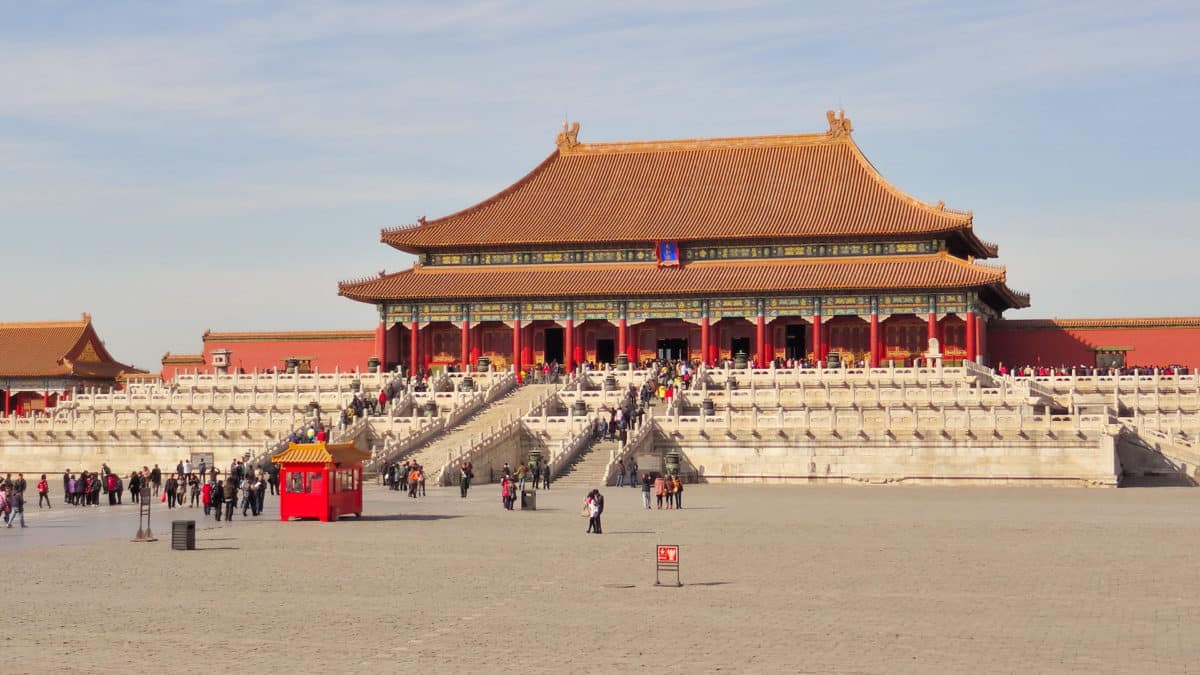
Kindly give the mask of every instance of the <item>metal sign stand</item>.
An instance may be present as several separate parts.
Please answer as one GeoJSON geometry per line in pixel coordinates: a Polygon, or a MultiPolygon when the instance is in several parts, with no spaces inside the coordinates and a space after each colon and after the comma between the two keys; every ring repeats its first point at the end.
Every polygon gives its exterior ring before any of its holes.
{"type": "Polygon", "coordinates": [[[666,585],[661,582],[660,575],[663,572],[674,572],[676,577],[675,587],[681,587],[679,560],[679,545],[658,545],[656,548],[656,577],[655,586],[666,585]]]}
{"type": "Polygon", "coordinates": [[[140,492],[139,505],[139,527],[133,542],[152,542],[157,541],[153,534],[150,524],[151,502],[149,486],[142,488],[140,492]],[[146,526],[143,529],[143,520],[146,526]]]}

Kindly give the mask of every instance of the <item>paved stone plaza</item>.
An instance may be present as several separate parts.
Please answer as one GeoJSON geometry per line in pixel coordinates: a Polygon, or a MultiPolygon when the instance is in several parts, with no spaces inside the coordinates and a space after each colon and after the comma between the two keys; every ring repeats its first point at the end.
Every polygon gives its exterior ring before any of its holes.
{"type": "Polygon", "coordinates": [[[487,485],[461,501],[456,490],[436,489],[419,501],[372,487],[367,496],[368,519],[333,524],[242,521],[198,532],[200,551],[171,552],[165,509],[156,510],[160,542],[144,545],[126,541],[137,525],[133,508],[29,514],[30,530],[0,530],[7,565],[0,592],[21,607],[21,620],[5,622],[4,656],[18,670],[229,672],[239,651],[263,671],[664,672],[1191,672],[1200,670],[1200,604],[1196,599],[1196,551],[1200,549],[1200,490],[1126,489],[689,486],[683,512],[642,511],[639,490],[608,488],[603,536],[586,535],[579,491],[540,491],[538,512],[502,512],[497,489],[487,485]],[[655,588],[652,556],[656,542],[681,545],[683,588],[655,588]]]}

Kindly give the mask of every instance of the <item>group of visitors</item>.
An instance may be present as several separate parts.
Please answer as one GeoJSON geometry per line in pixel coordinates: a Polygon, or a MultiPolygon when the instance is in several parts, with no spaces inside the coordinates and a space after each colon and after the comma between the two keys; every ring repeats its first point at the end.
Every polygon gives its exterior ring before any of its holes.
{"type": "Polygon", "coordinates": [[[997,374],[1019,377],[1084,376],[1123,376],[1159,374],[1163,376],[1186,375],[1190,373],[1189,368],[1175,364],[1167,365],[1143,365],[1105,368],[1087,364],[1048,366],[1040,364],[1010,367],[1001,362],[996,367],[997,374]]]}
{"type": "MultiPolygon", "coordinates": [[[[22,473],[18,473],[17,478],[13,479],[11,474],[7,474],[0,484],[0,516],[7,528],[11,528],[14,521],[18,521],[21,528],[27,527],[24,517],[25,499],[25,492],[27,488],[27,483],[22,473]]],[[[38,485],[39,495],[44,495],[43,489],[46,479],[44,473],[38,485]]],[[[39,498],[39,509],[41,506],[41,498],[39,498]]]]}
{"type": "Polygon", "coordinates": [[[682,501],[683,483],[678,475],[660,475],[652,478],[649,473],[644,473],[642,479],[641,484],[644,508],[649,510],[651,506],[650,494],[654,494],[658,509],[663,509],[665,500],[667,510],[682,509],[682,501]]]}
{"type": "Polygon", "coordinates": [[[217,472],[213,471],[208,481],[198,487],[198,497],[206,515],[213,514],[216,521],[221,521],[223,514],[226,521],[232,521],[234,510],[240,505],[243,517],[261,515],[264,509],[265,495],[271,483],[269,471],[254,470],[236,461],[223,481],[218,477],[217,472]]]}
{"type": "Polygon", "coordinates": [[[402,463],[393,462],[386,465],[382,473],[385,486],[391,490],[407,492],[410,498],[426,497],[426,475],[423,466],[413,461],[406,460],[402,463]]]}
{"type": "Polygon", "coordinates": [[[506,510],[513,510],[516,501],[531,482],[534,489],[539,488],[549,490],[551,482],[551,471],[548,463],[540,460],[529,465],[521,461],[514,470],[509,463],[505,462],[501,470],[501,481],[500,481],[502,504],[506,510]]]}

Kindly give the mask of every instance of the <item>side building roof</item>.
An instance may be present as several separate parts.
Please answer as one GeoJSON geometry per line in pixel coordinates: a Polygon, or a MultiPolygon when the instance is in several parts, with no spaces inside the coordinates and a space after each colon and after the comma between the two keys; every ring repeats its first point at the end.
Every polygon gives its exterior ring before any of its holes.
{"type": "Polygon", "coordinates": [[[109,354],[93,328],[90,315],[85,313],[80,320],[56,322],[22,322],[0,323],[0,377],[58,377],[73,376],[94,379],[114,378],[123,373],[142,373],[146,372],[118,362],[109,354]]]}
{"type": "Polygon", "coordinates": [[[489,199],[451,215],[382,231],[381,241],[409,253],[468,248],[662,241],[752,240],[759,239],[943,236],[960,242],[965,253],[980,258],[995,257],[997,246],[980,241],[972,231],[972,214],[923,202],[900,191],[880,175],[852,140],[850,120],[829,111],[829,131],[811,134],[615,143],[579,143],[577,123],[559,134],[556,150],[529,174],[489,199]]]}

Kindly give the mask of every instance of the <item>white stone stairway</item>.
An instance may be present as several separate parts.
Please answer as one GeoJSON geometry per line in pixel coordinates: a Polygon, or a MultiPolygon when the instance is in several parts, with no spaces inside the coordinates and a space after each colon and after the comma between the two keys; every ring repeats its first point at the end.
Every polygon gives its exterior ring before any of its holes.
{"type": "Polygon", "coordinates": [[[396,461],[410,460],[424,466],[431,484],[436,478],[435,474],[450,457],[457,457],[462,449],[470,446],[471,442],[490,429],[498,428],[512,419],[518,419],[529,411],[530,405],[544,396],[558,385],[531,384],[515,388],[512,392],[488,405],[425,444],[399,457],[396,461]]]}
{"type": "Polygon", "coordinates": [[[574,459],[561,473],[559,477],[552,476],[551,481],[552,488],[556,487],[579,488],[598,488],[604,486],[606,478],[605,474],[611,452],[619,450],[620,446],[619,441],[606,439],[597,441],[580,451],[574,459]]]}

